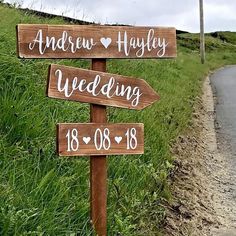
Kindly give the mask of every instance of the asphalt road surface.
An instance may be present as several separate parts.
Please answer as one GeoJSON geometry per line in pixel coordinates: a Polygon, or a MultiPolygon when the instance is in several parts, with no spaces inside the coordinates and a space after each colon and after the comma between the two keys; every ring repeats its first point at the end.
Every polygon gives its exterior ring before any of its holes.
{"type": "Polygon", "coordinates": [[[236,168],[236,66],[229,66],[215,72],[211,77],[211,81],[214,94],[216,97],[216,124],[218,139],[219,148],[230,153],[232,164],[236,168]]]}
{"type": "MultiPolygon", "coordinates": [[[[228,66],[215,72],[210,78],[212,86],[213,91],[215,96],[216,106],[215,105],[216,113],[216,125],[218,147],[221,153],[224,153],[226,157],[226,161],[229,167],[229,172],[234,174],[229,174],[231,178],[231,183],[225,183],[225,185],[230,184],[230,191],[225,196],[226,198],[230,197],[232,203],[230,207],[233,214],[232,224],[235,228],[236,216],[235,208],[236,200],[236,180],[235,176],[236,168],[236,66],[228,66]]],[[[230,230],[230,225],[228,229],[221,229],[214,235],[219,236],[236,236],[236,229],[230,230]]],[[[227,172],[227,170],[224,171],[227,172]]]]}

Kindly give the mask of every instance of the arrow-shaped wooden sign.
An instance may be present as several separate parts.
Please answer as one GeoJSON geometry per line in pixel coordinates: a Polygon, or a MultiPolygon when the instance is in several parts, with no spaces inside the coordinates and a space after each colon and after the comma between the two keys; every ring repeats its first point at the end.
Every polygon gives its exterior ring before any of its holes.
{"type": "Polygon", "coordinates": [[[146,81],[129,77],[95,71],[82,69],[58,65],[51,65],[49,69],[49,75],[47,93],[48,97],[70,100],[117,107],[141,110],[160,99],[156,92],[152,89],[146,81]]]}
{"type": "Polygon", "coordinates": [[[57,148],[59,156],[77,156],[100,155],[112,155],[135,154],[143,154],[144,150],[144,129],[143,124],[139,123],[133,124],[129,123],[125,124],[124,123],[118,124],[109,124],[105,123],[101,124],[95,123],[77,123],[73,124],[57,124],[57,148]]]}
{"type": "Polygon", "coordinates": [[[171,58],[176,57],[176,32],[175,28],[159,27],[142,27],[120,26],[83,25],[51,25],[19,24],[17,27],[17,45],[19,57],[24,58],[171,58]]]}

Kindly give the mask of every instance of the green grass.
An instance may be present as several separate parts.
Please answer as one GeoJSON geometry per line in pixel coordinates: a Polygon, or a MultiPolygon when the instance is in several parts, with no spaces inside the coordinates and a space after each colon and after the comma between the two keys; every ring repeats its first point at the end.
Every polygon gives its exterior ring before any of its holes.
{"type": "MultiPolygon", "coordinates": [[[[59,158],[55,153],[56,123],[61,122],[89,122],[89,105],[46,98],[45,93],[48,66],[51,62],[85,68],[89,68],[90,60],[26,60],[18,59],[16,55],[16,41],[15,26],[19,23],[36,23],[63,24],[62,19],[44,19],[0,5],[0,139],[0,235],[93,235],[89,220],[89,158],[59,158]]],[[[203,78],[211,70],[223,65],[236,63],[236,57],[231,45],[224,45],[220,39],[209,37],[207,41],[207,61],[206,65],[201,65],[198,53],[198,40],[196,35],[180,35],[178,42],[178,58],[174,60],[108,60],[108,72],[143,78],[161,95],[161,101],[142,111],[137,111],[114,108],[108,108],[109,122],[143,122],[145,126],[145,154],[133,156],[112,156],[108,158],[109,189],[108,204],[108,235],[156,235],[161,232],[161,227],[165,214],[164,207],[162,207],[163,200],[170,200],[171,196],[167,183],[169,171],[172,167],[172,157],[170,151],[170,145],[180,133],[184,132],[191,123],[193,107],[200,93],[203,78]]]]}
{"type": "Polygon", "coordinates": [[[236,34],[233,32],[225,31],[223,32],[216,32],[208,34],[208,35],[221,40],[225,43],[229,43],[235,45],[236,45],[236,34]]]}

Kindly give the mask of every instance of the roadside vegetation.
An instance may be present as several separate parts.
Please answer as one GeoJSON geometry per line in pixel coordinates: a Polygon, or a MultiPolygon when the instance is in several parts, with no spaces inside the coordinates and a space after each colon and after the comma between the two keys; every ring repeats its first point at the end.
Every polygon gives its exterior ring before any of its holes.
{"type": "MultiPolygon", "coordinates": [[[[16,35],[15,28],[18,23],[65,24],[61,18],[44,18],[0,4],[0,180],[0,235],[93,235],[89,220],[89,158],[59,158],[55,152],[56,124],[60,122],[89,122],[89,105],[47,98],[45,95],[48,65],[54,63],[85,68],[90,68],[90,60],[42,60],[18,59],[16,53],[16,35]]],[[[222,33],[228,40],[217,37],[207,36],[207,61],[205,65],[200,64],[199,51],[199,36],[191,34],[178,34],[178,56],[176,60],[108,60],[108,72],[141,78],[145,79],[161,96],[161,100],[143,111],[137,111],[114,108],[108,108],[109,122],[143,122],[145,129],[145,154],[133,156],[114,156],[108,157],[109,168],[108,173],[109,194],[108,199],[108,235],[156,235],[161,232],[161,226],[165,217],[163,202],[172,200],[168,185],[168,176],[173,166],[173,159],[169,148],[174,141],[192,122],[192,114],[194,105],[201,92],[202,81],[209,71],[224,65],[236,63],[235,33],[222,33]]]]}

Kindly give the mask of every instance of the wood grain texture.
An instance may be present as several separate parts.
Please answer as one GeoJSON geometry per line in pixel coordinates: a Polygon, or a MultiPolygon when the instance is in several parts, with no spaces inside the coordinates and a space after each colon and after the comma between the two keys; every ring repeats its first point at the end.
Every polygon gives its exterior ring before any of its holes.
{"type": "MultiPolygon", "coordinates": [[[[100,156],[91,156],[90,159],[90,217],[93,227],[95,231],[98,236],[107,236],[107,159],[105,155],[100,156]]],[[[106,106],[100,105],[90,104],[90,123],[107,123],[106,106]]],[[[92,59],[91,68],[93,70],[105,72],[106,70],[106,59],[92,59]]]]}
{"type": "Polygon", "coordinates": [[[84,25],[55,25],[19,24],[17,27],[17,40],[18,56],[22,58],[172,58],[176,57],[176,32],[175,28],[155,27],[142,27],[120,26],[106,26],[84,25]]]}
{"type": "MultiPolygon", "coordinates": [[[[82,123],[68,124],[62,123],[57,125],[57,140],[59,156],[76,156],[99,155],[112,155],[135,154],[144,154],[144,128],[143,124],[138,123],[134,124],[129,123],[125,124],[95,123],[82,123]],[[75,148],[76,144],[74,141],[74,150],[68,150],[68,130],[72,138],[72,133],[71,133],[74,129],[77,130],[77,136],[79,144],[78,150],[75,148]],[[105,151],[104,144],[100,150],[97,149],[95,143],[100,146],[104,139],[101,139],[100,132],[104,135],[105,129],[109,129],[109,133],[110,147],[105,151]],[[130,139],[132,135],[131,132],[132,127],[136,130],[134,135],[138,143],[135,146],[135,140],[130,139]],[[131,144],[128,150],[127,146],[128,141],[130,145],[131,140],[132,141],[132,145],[131,144]],[[129,140],[126,135],[128,130],[130,131],[129,135],[129,140]],[[97,136],[95,135],[97,129],[101,130],[97,132],[97,136]],[[86,145],[85,140],[90,140],[86,145]],[[135,147],[133,150],[131,146],[135,147]]],[[[106,140],[105,146],[108,147],[108,141],[106,140]]],[[[72,139],[69,139],[70,144],[72,139]]]]}
{"type": "Polygon", "coordinates": [[[76,68],[58,65],[51,65],[49,68],[49,73],[47,93],[47,97],[70,100],[117,107],[140,110],[145,108],[159,99],[159,95],[152,89],[146,81],[140,79],[95,71],[76,68]],[[62,90],[66,85],[69,85],[63,91],[62,90]],[[94,93],[90,89],[94,87],[94,93]],[[81,87],[78,85],[83,84],[81,87]]]}

